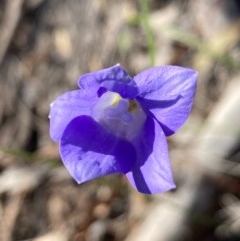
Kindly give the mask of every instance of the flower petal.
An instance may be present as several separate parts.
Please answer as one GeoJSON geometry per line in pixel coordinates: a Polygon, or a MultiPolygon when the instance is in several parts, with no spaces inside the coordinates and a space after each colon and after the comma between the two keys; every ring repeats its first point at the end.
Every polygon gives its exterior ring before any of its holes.
{"type": "Polygon", "coordinates": [[[98,97],[91,89],[85,90],[78,90],[67,92],[56,99],[51,105],[49,117],[50,119],[50,135],[53,140],[57,142],[59,141],[65,128],[73,118],[82,115],[90,115],[93,107],[97,101],[98,97]]]}
{"type": "Polygon", "coordinates": [[[117,92],[118,93],[124,98],[128,98],[132,99],[136,97],[138,93],[138,90],[136,84],[133,79],[133,78],[129,76],[127,72],[120,66],[120,64],[115,65],[115,66],[94,72],[86,74],[80,77],[78,81],[78,85],[82,88],[87,89],[85,88],[93,87],[97,89],[97,90],[101,87],[105,88],[109,91],[117,92]]]}
{"type": "Polygon", "coordinates": [[[154,118],[148,117],[143,128],[142,132],[135,141],[135,145],[137,152],[137,160],[134,165],[132,171],[126,174],[128,178],[133,187],[140,192],[144,193],[149,194],[159,193],[167,191],[175,187],[173,182],[170,164],[168,154],[168,148],[165,135],[160,125],[154,118]]]}
{"type": "Polygon", "coordinates": [[[195,93],[196,88],[197,72],[191,69],[184,68],[175,66],[163,66],[161,67],[156,67],[148,69],[138,74],[134,79],[138,86],[139,90],[139,95],[138,100],[142,107],[145,111],[149,110],[160,123],[166,135],[168,136],[176,132],[183,124],[187,119],[191,110],[195,93]]]}
{"type": "Polygon", "coordinates": [[[102,176],[114,173],[128,173],[136,159],[136,153],[133,145],[125,140],[119,138],[108,132],[97,122],[88,116],[80,116],[71,121],[63,133],[60,144],[60,149],[61,157],[65,166],[75,180],[79,183],[85,182],[102,176]]]}

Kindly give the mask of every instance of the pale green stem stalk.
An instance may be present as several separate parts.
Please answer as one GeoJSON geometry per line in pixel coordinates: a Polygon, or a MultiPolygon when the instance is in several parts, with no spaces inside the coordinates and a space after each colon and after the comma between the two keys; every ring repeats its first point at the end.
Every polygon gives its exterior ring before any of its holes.
{"type": "Polygon", "coordinates": [[[156,49],[155,45],[153,32],[149,23],[149,1],[151,0],[140,0],[141,14],[141,22],[143,26],[147,39],[148,50],[150,59],[150,65],[153,66],[155,65],[156,55],[156,49]]]}

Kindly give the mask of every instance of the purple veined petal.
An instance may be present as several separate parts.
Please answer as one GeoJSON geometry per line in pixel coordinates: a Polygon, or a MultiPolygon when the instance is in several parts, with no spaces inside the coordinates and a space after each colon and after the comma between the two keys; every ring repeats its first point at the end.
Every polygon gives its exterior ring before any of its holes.
{"type": "Polygon", "coordinates": [[[53,140],[57,142],[59,141],[61,137],[64,130],[71,120],[78,116],[83,115],[90,115],[93,107],[96,103],[98,99],[97,93],[96,95],[90,87],[89,89],[85,90],[78,90],[67,92],[57,98],[51,105],[49,117],[50,119],[50,135],[53,140]]]}
{"type": "Polygon", "coordinates": [[[168,153],[168,148],[165,135],[160,125],[154,118],[148,117],[143,128],[142,132],[139,136],[135,141],[135,146],[137,153],[137,160],[134,165],[132,170],[127,175],[128,179],[133,187],[140,192],[148,194],[154,194],[164,192],[176,187],[173,181],[170,163],[168,153]]]}
{"type": "Polygon", "coordinates": [[[138,93],[138,90],[136,84],[131,76],[129,76],[127,72],[122,68],[120,64],[105,69],[90,73],[84,75],[80,77],[78,81],[78,85],[82,88],[86,89],[90,87],[96,88],[98,90],[100,87],[105,88],[109,91],[116,92],[120,94],[123,98],[128,98],[132,99],[136,97],[138,93]]]}
{"type": "Polygon", "coordinates": [[[136,75],[134,79],[138,86],[139,90],[139,97],[137,98],[139,102],[145,111],[150,111],[156,119],[160,122],[165,133],[168,136],[176,132],[184,123],[187,119],[191,110],[193,102],[196,89],[197,72],[191,69],[181,67],[173,66],[164,66],[160,67],[156,67],[148,69],[136,75]]]}
{"type": "Polygon", "coordinates": [[[88,116],[80,116],[71,121],[66,128],[63,133],[60,144],[60,152],[63,163],[74,179],[79,183],[85,182],[102,176],[114,173],[128,173],[136,159],[136,152],[134,146],[126,140],[118,138],[111,133],[107,132],[100,124],[88,116]]]}

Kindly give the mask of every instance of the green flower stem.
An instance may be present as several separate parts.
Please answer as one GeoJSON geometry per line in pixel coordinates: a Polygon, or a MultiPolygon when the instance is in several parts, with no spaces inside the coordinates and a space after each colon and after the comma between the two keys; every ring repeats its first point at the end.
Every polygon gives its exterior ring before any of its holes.
{"type": "Polygon", "coordinates": [[[153,32],[150,26],[149,21],[149,1],[151,0],[140,0],[141,15],[141,22],[143,26],[144,30],[146,34],[147,40],[148,49],[150,60],[150,66],[154,66],[155,65],[156,55],[156,49],[155,45],[153,32]]]}

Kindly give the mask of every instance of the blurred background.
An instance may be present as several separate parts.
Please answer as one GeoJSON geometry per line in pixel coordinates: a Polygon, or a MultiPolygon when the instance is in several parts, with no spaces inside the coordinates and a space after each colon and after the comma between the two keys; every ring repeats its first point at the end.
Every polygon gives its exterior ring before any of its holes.
{"type": "Polygon", "coordinates": [[[236,241],[240,239],[240,1],[233,0],[69,0],[0,0],[0,241],[123,241],[236,241]],[[112,66],[120,62],[132,76],[149,67],[159,65],[177,65],[196,69],[199,73],[198,86],[194,106],[189,120],[177,134],[169,138],[169,148],[177,189],[169,193],[150,196],[140,194],[133,190],[122,175],[109,176],[81,185],[76,184],[64,168],[59,157],[58,146],[50,140],[48,118],[49,104],[63,92],[76,89],[78,77],[84,73],[112,66]]]}

